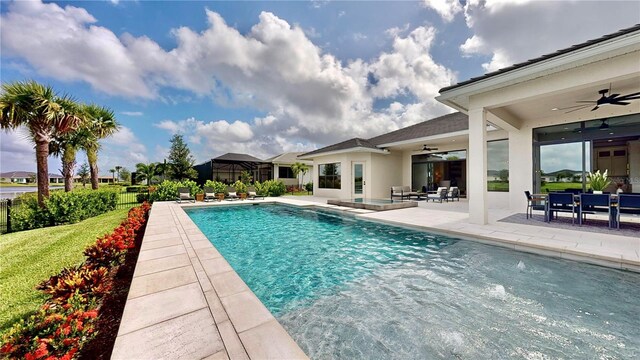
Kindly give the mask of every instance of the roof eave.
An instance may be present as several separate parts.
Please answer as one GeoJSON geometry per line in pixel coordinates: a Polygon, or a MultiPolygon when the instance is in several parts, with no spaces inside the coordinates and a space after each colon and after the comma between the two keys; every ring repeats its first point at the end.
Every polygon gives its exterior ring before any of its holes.
{"type": "Polygon", "coordinates": [[[468,135],[469,131],[467,129],[458,131],[440,134],[417,138],[399,141],[390,143],[380,144],[377,146],[386,148],[411,144],[423,143],[432,141],[437,140],[445,139],[451,137],[455,137],[459,136],[468,135]]]}
{"type": "Polygon", "coordinates": [[[325,156],[335,155],[349,153],[368,152],[372,153],[385,154],[389,154],[389,151],[384,149],[379,149],[364,147],[353,147],[355,148],[344,149],[332,151],[323,152],[311,154],[304,154],[299,156],[299,159],[308,160],[312,160],[316,157],[325,156]]]}
{"type": "Polygon", "coordinates": [[[544,73],[551,73],[564,70],[578,63],[584,63],[596,61],[604,58],[640,50],[640,31],[598,43],[564,54],[557,56],[486,78],[482,78],[476,81],[458,86],[444,88],[440,90],[440,95],[435,99],[462,112],[468,112],[468,104],[470,96],[535,78],[544,73]]]}

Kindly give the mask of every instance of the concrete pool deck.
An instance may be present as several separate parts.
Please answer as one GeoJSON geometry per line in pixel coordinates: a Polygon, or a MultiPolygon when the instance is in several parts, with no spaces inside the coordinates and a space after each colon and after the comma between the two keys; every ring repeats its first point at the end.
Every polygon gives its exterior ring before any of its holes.
{"type": "Polygon", "coordinates": [[[594,234],[580,231],[542,228],[537,226],[497,222],[496,218],[509,214],[497,212],[488,225],[470,225],[462,203],[430,208],[422,204],[418,207],[380,212],[325,204],[326,198],[302,197],[283,197],[251,201],[196,203],[157,202],[153,205],[112,355],[113,359],[303,359],[306,355],[181,208],[192,207],[279,203],[297,206],[324,208],[351,214],[359,218],[419,229],[534,253],[640,272],[640,238],[606,234],[594,234]]]}

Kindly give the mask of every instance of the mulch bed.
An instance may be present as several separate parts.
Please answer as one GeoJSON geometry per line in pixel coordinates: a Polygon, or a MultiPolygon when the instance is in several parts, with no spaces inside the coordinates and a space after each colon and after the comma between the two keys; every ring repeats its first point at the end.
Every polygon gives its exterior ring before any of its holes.
{"type": "Polygon", "coordinates": [[[117,268],[117,272],[114,278],[112,290],[104,299],[100,308],[97,326],[97,336],[91,341],[84,346],[79,355],[79,359],[102,359],[106,360],[110,359],[117,335],[121,319],[134,273],[142,241],[146,227],[146,223],[136,236],[135,247],[128,251],[123,264],[117,268]]]}

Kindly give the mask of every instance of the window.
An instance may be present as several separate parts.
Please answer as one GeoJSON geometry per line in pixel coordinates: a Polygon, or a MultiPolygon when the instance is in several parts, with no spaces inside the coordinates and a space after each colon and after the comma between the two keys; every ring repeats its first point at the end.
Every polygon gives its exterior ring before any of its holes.
{"type": "Polygon", "coordinates": [[[329,164],[320,164],[319,169],[318,184],[319,188],[332,189],[341,189],[341,176],[340,163],[331,163],[329,164]]]}
{"type": "Polygon", "coordinates": [[[487,181],[488,179],[487,187],[488,191],[500,191],[509,192],[509,152],[508,139],[503,140],[491,141],[487,143],[487,181]]]}
{"type": "Polygon", "coordinates": [[[287,179],[295,178],[293,175],[291,168],[292,167],[283,166],[279,166],[278,169],[278,177],[281,178],[289,178],[287,179]]]}

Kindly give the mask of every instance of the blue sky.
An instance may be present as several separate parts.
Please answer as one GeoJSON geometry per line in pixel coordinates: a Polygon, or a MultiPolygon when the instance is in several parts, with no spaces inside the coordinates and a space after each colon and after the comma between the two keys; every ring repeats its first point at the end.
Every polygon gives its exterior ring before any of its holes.
{"type": "MultiPolygon", "coordinates": [[[[102,143],[99,166],[104,175],[116,164],[132,169],[137,162],[162,161],[166,155],[172,133],[183,133],[198,163],[227,152],[243,152],[264,158],[288,151],[306,151],[352,137],[370,137],[452,111],[433,99],[441,87],[639,23],[640,3],[628,1],[613,5],[605,2],[500,0],[487,1],[427,0],[423,1],[259,1],[162,1],[1,2],[1,82],[32,79],[47,83],[81,101],[102,104],[113,109],[122,127],[120,133],[102,143]]],[[[0,134],[0,171],[35,170],[33,147],[20,132],[0,134]]],[[[59,160],[50,159],[50,173],[59,171],[59,160]]],[[[78,155],[78,164],[85,161],[84,154],[78,155]]]]}

